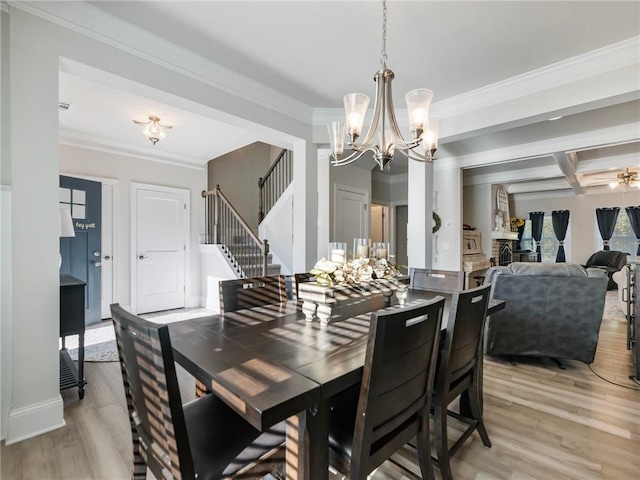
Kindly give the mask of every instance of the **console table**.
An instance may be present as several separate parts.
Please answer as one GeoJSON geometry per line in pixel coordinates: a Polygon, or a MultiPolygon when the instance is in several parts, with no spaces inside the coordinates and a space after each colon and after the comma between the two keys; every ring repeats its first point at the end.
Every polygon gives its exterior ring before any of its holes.
{"type": "Polygon", "coordinates": [[[85,324],[85,294],[86,282],[69,275],[60,275],[60,336],[62,340],[62,348],[60,352],[60,390],[74,387],[78,387],[78,395],[81,400],[84,396],[84,391],[86,383],[84,376],[84,346],[85,324]],[[78,365],[71,359],[65,345],[65,336],[77,334],[79,336],[78,347],[78,365]]]}

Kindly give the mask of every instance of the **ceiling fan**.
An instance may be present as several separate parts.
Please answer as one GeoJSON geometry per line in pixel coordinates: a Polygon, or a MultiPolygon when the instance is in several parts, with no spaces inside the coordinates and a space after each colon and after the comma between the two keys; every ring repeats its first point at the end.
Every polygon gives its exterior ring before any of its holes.
{"type": "Polygon", "coordinates": [[[627,186],[632,187],[636,187],[640,188],[640,180],[638,177],[638,172],[630,172],[627,167],[623,173],[617,173],[616,180],[609,182],[609,187],[612,189],[620,188],[626,189],[627,186]]]}
{"type": "Polygon", "coordinates": [[[625,191],[627,187],[640,187],[640,174],[635,171],[631,171],[627,167],[624,172],[617,173],[612,179],[613,172],[606,172],[589,173],[581,175],[580,182],[583,187],[588,187],[602,185],[607,185],[612,189],[621,188],[625,191]]]}

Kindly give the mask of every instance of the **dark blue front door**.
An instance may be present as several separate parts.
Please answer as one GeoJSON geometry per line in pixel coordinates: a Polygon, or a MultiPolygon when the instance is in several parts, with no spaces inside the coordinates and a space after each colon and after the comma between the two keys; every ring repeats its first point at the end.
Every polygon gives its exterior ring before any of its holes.
{"type": "Polygon", "coordinates": [[[85,320],[86,324],[101,322],[101,188],[101,183],[93,181],[64,176],[60,176],[60,204],[70,208],[75,233],[74,237],[60,238],[60,249],[62,260],[60,274],[68,274],[86,282],[85,320]]]}

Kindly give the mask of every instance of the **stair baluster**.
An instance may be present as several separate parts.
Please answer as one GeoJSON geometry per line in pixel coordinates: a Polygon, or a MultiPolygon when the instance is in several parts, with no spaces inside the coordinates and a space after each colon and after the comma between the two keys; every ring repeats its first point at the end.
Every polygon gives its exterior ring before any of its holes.
{"type": "Polygon", "coordinates": [[[267,275],[269,249],[268,240],[261,241],[235,209],[221,191],[218,184],[215,189],[202,192],[202,196],[205,200],[205,243],[214,244],[221,244],[232,262],[235,266],[241,278],[267,275]]]}

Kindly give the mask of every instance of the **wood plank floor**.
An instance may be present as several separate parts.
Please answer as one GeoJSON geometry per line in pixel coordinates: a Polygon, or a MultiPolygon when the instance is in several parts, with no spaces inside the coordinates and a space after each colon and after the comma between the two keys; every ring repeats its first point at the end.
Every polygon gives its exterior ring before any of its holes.
{"type": "MultiPolygon", "coordinates": [[[[549,361],[518,359],[516,365],[499,358],[485,358],[485,421],[493,448],[485,448],[475,433],[452,460],[453,475],[457,480],[476,479],[596,479],[631,480],[640,479],[640,386],[628,378],[633,372],[630,353],[626,350],[626,327],[621,314],[618,320],[606,317],[602,324],[596,359],[591,368],[610,381],[629,387],[613,385],[595,375],[588,366],[579,362],[565,361],[566,370],[561,370],[549,361]]],[[[79,402],[75,388],[63,392],[66,427],[14,445],[0,447],[1,475],[2,480],[103,479],[117,480],[130,478],[131,458],[131,441],[118,362],[106,363],[87,363],[85,369],[88,384],[84,400],[79,402]]],[[[413,479],[388,461],[373,475],[373,479],[413,479]]],[[[179,376],[184,402],[194,398],[193,378],[179,367],[179,376]]],[[[419,475],[415,453],[405,450],[394,457],[419,475]]],[[[455,439],[459,430],[453,422],[448,436],[455,439]]]]}

